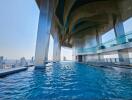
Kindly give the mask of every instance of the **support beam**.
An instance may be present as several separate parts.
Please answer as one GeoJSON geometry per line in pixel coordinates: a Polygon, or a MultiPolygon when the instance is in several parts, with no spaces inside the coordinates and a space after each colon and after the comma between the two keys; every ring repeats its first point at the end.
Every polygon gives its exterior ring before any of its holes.
{"type": "Polygon", "coordinates": [[[35,64],[36,68],[43,68],[43,67],[45,63],[48,59],[48,51],[49,43],[50,31],[50,27],[51,21],[50,23],[50,18],[49,9],[50,11],[49,7],[50,8],[49,4],[49,0],[41,0],[40,9],[39,23],[38,27],[37,40],[36,46],[35,59],[35,64]]]}
{"type": "MultiPolygon", "coordinates": [[[[116,36],[116,39],[118,44],[122,44],[126,42],[125,31],[124,31],[123,21],[122,21],[121,17],[118,18],[118,20],[117,19],[113,19],[113,24],[114,24],[115,37],[116,36]],[[117,22],[118,21],[118,22],[117,22]]],[[[123,63],[129,63],[129,54],[128,54],[128,50],[118,50],[119,62],[123,62],[123,63]]]]}
{"type": "Polygon", "coordinates": [[[129,64],[127,63],[131,63],[130,62],[129,56],[128,49],[122,49],[124,50],[119,50],[118,53],[119,58],[119,62],[129,64]]]}
{"type": "Polygon", "coordinates": [[[114,24],[114,27],[115,35],[117,39],[117,43],[120,44],[127,42],[126,41],[124,28],[123,23],[122,21],[118,22],[120,23],[114,24]]]}
{"type": "Polygon", "coordinates": [[[100,46],[101,46],[102,40],[102,34],[100,33],[99,32],[97,28],[96,29],[96,37],[97,45],[100,46]]]}
{"type": "Polygon", "coordinates": [[[60,61],[61,47],[59,40],[58,34],[56,34],[58,33],[54,34],[54,42],[53,55],[53,60],[56,61],[60,61]]]}
{"type": "MultiPolygon", "coordinates": [[[[96,39],[98,47],[100,47],[102,43],[102,34],[100,33],[99,32],[97,28],[96,29],[96,39]]],[[[103,58],[103,57],[100,53],[96,55],[98,55],[98,60],[100,61],[105,58],[103,58]]]]}

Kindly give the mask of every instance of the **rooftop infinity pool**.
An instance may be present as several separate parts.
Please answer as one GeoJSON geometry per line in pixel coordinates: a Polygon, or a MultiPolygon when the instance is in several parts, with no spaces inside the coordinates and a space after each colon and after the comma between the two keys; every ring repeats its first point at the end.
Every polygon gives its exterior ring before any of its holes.
{"type": "Polygon", "coordinates": [[[119,70],[103,68],[92,67],[84,64],[82,64],[71,62],[61,62],[59,63],[55,63],[53,66],[47,67],[43,69],[34,70],[33,66],[26,71],[25,71],[18,73],[2,78],[0,78],[0,100],[85,100],[112,99],[132,99],[132,71],[129,69],[119,69],[119,70]]]}

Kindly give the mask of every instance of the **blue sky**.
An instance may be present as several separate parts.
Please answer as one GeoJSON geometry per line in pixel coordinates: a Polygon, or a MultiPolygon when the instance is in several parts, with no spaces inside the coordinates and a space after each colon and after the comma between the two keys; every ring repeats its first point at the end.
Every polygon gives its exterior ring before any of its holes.
{"type": "Polygon", "coordinates": [[[35,50],[36,40],[37,30],[38,24],[39,10],[36,4],[35,5],[35,0],[1,0],[0,3],[0,40],[0,55],[2,55],[10,59],[15,59],[25,56],[23,57],[29,58],[34,55],[35,50]]]}
{"type": "Polygon", "coordinates": [[[124,22],[124,28],[126,33],[132,31],[132,16],[131,18],[124,22]]]}

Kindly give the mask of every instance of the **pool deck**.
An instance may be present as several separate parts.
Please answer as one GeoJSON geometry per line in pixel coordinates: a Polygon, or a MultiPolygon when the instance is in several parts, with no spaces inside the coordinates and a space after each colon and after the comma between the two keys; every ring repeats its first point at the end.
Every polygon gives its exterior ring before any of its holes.
{"type": "Polygon", "coordinates": [[[12,74],[17,73],[21,71],[23,71],[27,69],[27,67],[18,67],[16,68],[4,69],[0,69],[0,77],[2,77],[12,74]]]}

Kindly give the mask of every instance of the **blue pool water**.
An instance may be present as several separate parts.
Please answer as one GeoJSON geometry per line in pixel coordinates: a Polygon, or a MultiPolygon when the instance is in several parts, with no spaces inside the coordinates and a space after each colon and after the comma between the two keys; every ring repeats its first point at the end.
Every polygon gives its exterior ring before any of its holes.
{"type": "Polygon", "coordinates": [[[103,99],[132,99],[132,73],[130,69],[129,70],[119,69],[120,70],[92,67],[91,67],[87,65],[71,62],[60,62],[62,63],[57,63],[52,66],[39,70],[34,70],[34,68],[30,68],[26,71],[14,74],[4,78],[0,78],[0,100],[53,100],[69,100],[73,99],[74,100],[103,99]]]}

